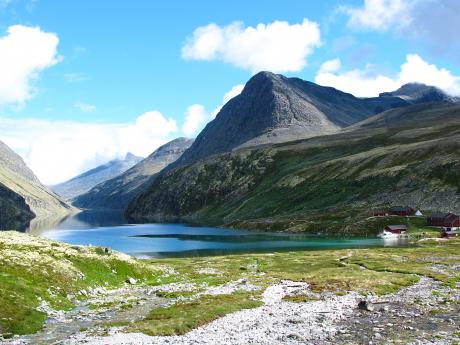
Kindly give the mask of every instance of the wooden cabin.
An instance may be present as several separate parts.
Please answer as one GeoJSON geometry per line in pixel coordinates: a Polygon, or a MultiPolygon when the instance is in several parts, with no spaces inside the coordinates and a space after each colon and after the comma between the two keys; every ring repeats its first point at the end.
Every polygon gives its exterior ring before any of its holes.
{"type": "Polygon", "coordinates": [[[407,232],[407,228],[406,225],[387,225],[384,230],[388,232],[390,232],[394,234],[403,234],[407,232]]]}
{"type": "Polygon", "coordinates": [[[414,209],[410,207],[403,207],[397,206],[399,207],[394,207],[390,208],[389,213],[393,215],[404,216],[413,216],[415,213],[415,209],[414,209]]]}
{"type": "Polygon", "coordinates": [[[451,212],[446,213],[442,213],[436,212],[438,213],[434,213],[427,218],[427,223],[429,226],[433,226],[451,228],[457,229],[460,228],[460,216],[451,212]]]}

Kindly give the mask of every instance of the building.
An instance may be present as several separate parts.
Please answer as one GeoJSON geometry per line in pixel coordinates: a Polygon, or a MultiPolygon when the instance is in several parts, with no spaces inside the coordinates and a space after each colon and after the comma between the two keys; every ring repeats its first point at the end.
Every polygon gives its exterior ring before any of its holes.
{"type": "Polygon", "coordinates": [[[455,214],[451,212],[445,213],[436,212],[436,213],[431,214],[427,219],[427,224],[430,226],[442,227],[451,228],[457,228],[457,230],[460,226],[460,216],[455,214]]]}
{"type": "Polygon", "coordinates": [[[443,227],[445,228],[449,228],[453,230],[458,230],[460,227],[460,216],[453,213],[449,213],[444,220],[443,227]]]}
{"type": "Polygon", "coordinates": [[[373,216],[379,216],[381,217],[388,216],[388,211],[387,211],[383,209],[378,209],[373,211],[373,216]]]}
{"type": "Polygon", "coordinates": [[[407,228],[406,225],[387,225],[384,230],[384,231],[389,232],[393,234],[403,234],[407,232],[407,228]]]}
{"type": "Polygon", "coordinates": [[[404,216],[412,216],[415,214],[415,210],[413,208],[409,207],[401,207],[397,206],[399,207],[394,207],[390,208],[389,213],[393,215],[404,216]]]}

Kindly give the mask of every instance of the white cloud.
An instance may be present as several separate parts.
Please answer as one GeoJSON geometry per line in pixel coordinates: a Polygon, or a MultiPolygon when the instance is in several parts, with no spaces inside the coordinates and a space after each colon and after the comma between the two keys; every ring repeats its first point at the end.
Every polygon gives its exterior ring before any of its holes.
{"type": "Polygon", "coordinates": [[[267,24],[259,24],[255,27],[246,27],[240,22],[234,22],[227,26],[221,27],[215,24],[197,28],[192,36],[188,38],[182,49],[182,55],[184,59],[209,61],[218,60],[255,73],[261,70],[267,70],[280,73],[299,71],[303,69],[307,62],[307,58],[312,52],[314,48],[320,45],[320,30],[317,23],[305,19],[299,24],[290,24],[285,21],[277,21],[267,24]]]}
{"type": "Polygon", "coordinates": [[[138,117],[134,123],[88,123],[73,121],[53,121],[37,119],[17,119],[0,117],[0,139],[21,155],[29,166],[44,184],[55,184],[66,180],[96,166],[118,157],[122,157],[128,152],[141,156],[147,156],[159,146],[172,139],[171,135],[178,130],[175,122],[172,118],[167,119],[159,111],[150,111],[138,117]]]}
{"type": "Polygon", "coordinates": [[[225,93],[222,100],[222,104],[217,107],[212,113],[212,118],[216,118],[215,117],[220,111],[225,104],[233,98],[240,94],[243,90],[245,85],[243,84],[239,84],[234,86],[231,90],[225,93]]]}
{"type": "Polygon", "coordinates": [[[353,29],[364,30],[391,31],[396,33],[401,37],[415,39],[428,46],[433,54],[438,55],[442,54],[458,59],[458,55],[460,51],[460,42],[458,39],[458,33],[460,30],[460,1],[455,0],[365,0],[362,7],[340,6],[338,11],[346,13],[349,17],[348,26],[353,29]]]}
{"type": "Polygon", "coordinates": [[[195,104],[188,107],[185,116],[185,121],[183,125],[182,130],[185,135],[189,137],[193,136],[197,134],[198,130],[202,128],[209,118],[209,115],[207,114],[204,106],[199,104],[195,104]]]}
{"type": "Polygon", "coordinates": [[[208,112],[203,105],[197,104],[192,105],[188,107],[185,116],[185,120],[182,129],[183,134],[189,137],[197,135],[209,121],[213,120],[217,114],[227,102],[233,98],[241,93],[244,87],[244,84],[239,84],[232,87],[232,89],[225,93],[222,99],[222,103],[212,112],[208,112]]]}
{"type": "Polygon", "coordinates": [[[401,65],[399,73],[392,77],[374,73],[371,65],[366,66],[364,69],[357,69],[340,72],[340,60],[338,59],[327,61],[321,66],[315,78],[315,82],[321,85],[334,87],[343,91],[352,93],[356,96],[365,97],[377,96],[381,92],[391,91],[395,90],[404,84],[412,82],[418,82],[438,87],[450,94],[455,95],[460,95],[460,76],[453,75],[450,71],[444,68],[440,68],[433,64],[430,64],[424,60],[417,54],[410,54],[406,56],[406,61],[401,65]]]}
{"type": "Polygon", "coordinates": [[[411,10],[418,0],[364,0],[364,7],[340,7],[341,10],[349,15],[348,26],[360,29],[372,29],[384,31],[390,28],[399,27],[399,28],[407,26],[412,22],[411,10]]]}
{"type": "Polygon", "coordinates": [[[57,47],[59,40],[56,34],[43,32],[39,27],[29,27],[21,25],[16,25],[8,27],[7,35],[0,38],[0,105],[11,103],[22,104],[33,96],[34,90],[30,82],[38,77],[39,72],[59,62],[61,58],[57,54],[57,47]]]}
{"type": "Polygon", "coordinates": [[[244,88],[245,85],[243,84],[239,84],[237,85],[233,86],[231,90],[224,94],[223,99],[223,104],[227,103],[230,100],[240,94],[244,88]]]}
{"type": "Polygon", "coordinates": [[[77,102],[73,105],[82,112],[88,113],[86,112],[92,112],[96,110],[96,106],[89,104],[81,102],[77,102]]]}

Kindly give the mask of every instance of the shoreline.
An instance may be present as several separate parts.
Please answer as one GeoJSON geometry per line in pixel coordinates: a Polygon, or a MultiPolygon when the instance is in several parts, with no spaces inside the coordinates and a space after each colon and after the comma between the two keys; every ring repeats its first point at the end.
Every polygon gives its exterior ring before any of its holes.
{"type": "Polygon", "coordinates": [[[4,272],[0,277],[0,288],[15,296],[25,315],[36,315],[41,318],[24,322],[20,320],[17,308],[7,309],[13,300],[1,296],[0,311],[13,322],[0,321],[0,331],[5,337],[4,344],[50,343],[54,342],[100,344],[155,344],[178,343],[214,344],[216,333],[224,343],[244,344],[251,342],[262,344],[303,343],[308,342],[330,344],[386,344],[395,342],[395,330],[409,344],[419,339],[435,344],[453,344],[460,339],[460,240],[424,240],[416,247],[329,250],[265,253],[187,258],[145,259],[139,260],[117,252],[105,252],[104,248],[71,245],[13,232],[0,233],[0,258],[4,272]],[[12,327],[25,335],[16,336],[4,327],[12,327]],[[367,310],[358,307],[361,300],[368,302],[367,310]],[[16,284],[35,292],[30,296],[16,284]],[[15,273],[16,280],[9,280],[7,275],[15,273]],[[31,334],[31,323],[39,333],[31,334]]]}

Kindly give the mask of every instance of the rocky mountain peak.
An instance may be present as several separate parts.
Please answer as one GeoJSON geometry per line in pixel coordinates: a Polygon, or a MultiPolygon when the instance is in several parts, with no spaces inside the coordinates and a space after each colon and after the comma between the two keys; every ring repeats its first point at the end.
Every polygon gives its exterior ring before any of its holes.
{"type": "Polygon", "coordinates": [[[413,82],[402,85],[398,90],[390,92],[385,92],[378,95],[381,97],[399,97],[414,104],[428,102],[440,102],[444,101],[449,102],[455,102],[459,100],[458,98],[449,95],[442,90],[434,86],[430,86],[422,83],[413,82]]]}

